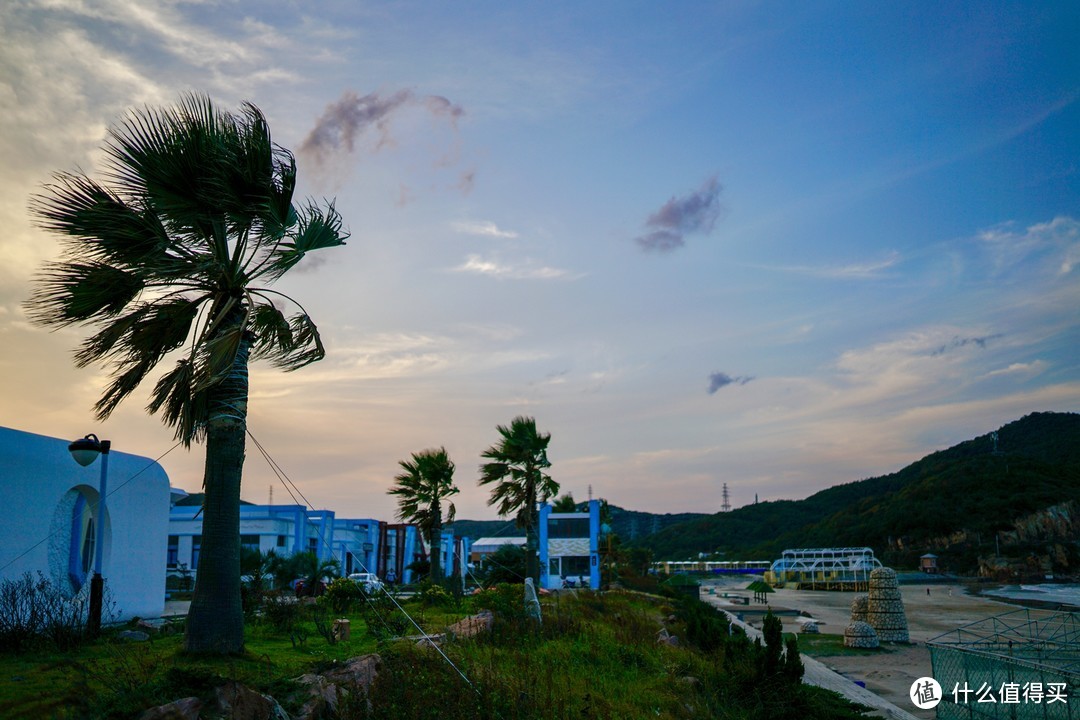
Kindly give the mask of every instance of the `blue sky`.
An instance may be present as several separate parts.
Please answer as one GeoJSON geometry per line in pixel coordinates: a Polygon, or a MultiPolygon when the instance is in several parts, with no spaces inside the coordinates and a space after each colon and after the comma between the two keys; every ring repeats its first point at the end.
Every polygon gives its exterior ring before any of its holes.
{"type": "MultiPolygon", "coordinates": [[[[718,510],[725,481],[736,506],[760,499],[799,498],[831,485],[893,471],[918,458],[1038,410],[1080,410],[1080,49],[1080,7],[1073,3],[390,3],[15,1],[0,7],[0,147],[6,168],[0,179],[0,398],[0,424],[64,438],[96,432],[124,450],[155,457],[171,447],[171,434],[133,398],[103,425],[90,412],[105,371],[70,367],[81,331],[46,332],[27,323],[21,307],[34,272],[58,251],[54,240],[31,225],[26,201],[54,171],[97,168],[104,131],[133,106],[169,104],[189,90],[207,92],[226,109],[251,100],[267,113],[276,140],[297,153],[304,194],[335,197],[353,237],[347,247],[325,253],[278,287],[302,300],[321,327],[330,356],[292,375],[258,367],[253,375],[250,428],[313,503],[344,515],[390,517],[395,507],[385,491],[408,453],[444,444],[458,465],[459,517],[494,517],[475,481],[480,452],[496,440],[495,425],[525,413],[551,434],[552,475],[579,498],[592,491],[624,507],[665,512],[718,510]]],[[[257,501],[288,496],[252,447],[246,468],[245,497],[257,501]]],[[[175,485],[195,491],[201,482],[201,451],[173,451],[163,462],[175,485]]]]}

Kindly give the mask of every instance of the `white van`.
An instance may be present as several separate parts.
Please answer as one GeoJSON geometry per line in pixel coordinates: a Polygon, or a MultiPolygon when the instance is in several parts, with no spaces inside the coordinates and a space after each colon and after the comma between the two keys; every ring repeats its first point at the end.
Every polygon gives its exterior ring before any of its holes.
{"type": "Polygon", "coordinates": [[[371,594],[380,590],[383,588],[383,582],[373,573],[353,573],[348,575],[348,579],[353,581],[362,587],[365,593],[371,594]]]}

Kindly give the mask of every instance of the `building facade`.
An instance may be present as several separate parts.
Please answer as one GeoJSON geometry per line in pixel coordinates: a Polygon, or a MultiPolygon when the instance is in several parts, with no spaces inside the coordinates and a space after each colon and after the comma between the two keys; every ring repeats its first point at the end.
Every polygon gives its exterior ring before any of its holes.
{"type": "Polygon", "coordinates": [[[540,586],[549,589],[563,588],[564,584],[600,589],[599,537],[600,527],[600,505],[598,500],[590,500],[586,512],[556,513],[549,504],[542,504],[539,515],[539,548],[540,586]]]}
{"type": "Polygon", "coordinates": [[[104,509],[99,508],[102,456],[85,468],[76,463],[67,449],[71,440],[43,436],[0,427],[0,457],[4,458],[0,479],[0,492],[9,511],[0,529],[0,579],[13,580],[28,572],[41,574],[68,596],[84,591],[93,573],[99,524],[103,525],[102,546],[102,575],[105,579],[106,601],[112,601],[119,619],[160,616],[164,610],[165,569],[160,559],[165,555],[170,491],[168,478],[163,468],[153,460],[114,449],[109,452],[104,509]]]}

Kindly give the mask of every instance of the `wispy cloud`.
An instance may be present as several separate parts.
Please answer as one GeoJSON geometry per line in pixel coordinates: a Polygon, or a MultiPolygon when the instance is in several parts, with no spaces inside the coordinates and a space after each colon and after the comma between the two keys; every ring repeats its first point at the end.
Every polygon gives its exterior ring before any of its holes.
{"type": "Polygon", "coordinates": [[[901,258],[899,252],[893,251],[883,260],[834,266],[766,265],[752,265],[758,268],[772,271],[789,273],[829,279],[871,279],[883,277],[886,271],[898,264],[901,258]]]}
{"type": "Polygon", "coordinates": [[[737,385],[745,385],[753,380],[754,376],[732,376],[723,372],[716,372],[709,375],[708,394],[712,395],[721,389],[732,384],[737,385]]]}
{"type": "Polygon", "coordinates": [[[460,221],[452,223],[452,227],[457,233],[486,237],[509,239],[513,239],[519,237],[518,233],[514,231],[501,229],[494,222],[488,221],[460,221]]]}
{"type": "Polygon", "coordinates": [[[989,342],[1003,337],[1002,333],[996,333],[990,335],[974,337],[963,337],[955,336],[931,352],[931,356],[940,356],[952,350],[970,345],[974,345],[984,350],[989,342]]]}
{"type": "Polygon", "coordinates": [[[464,263],[451,269],[455,272],[469,273],[509,279],[539,279],[543,280],[564,279],[572,279],[579,277],[563,269],[546,266],[538,266],[530,262],[517,265],[507,264],[492,260],[485,259],[481,256],[473,254],[467,257],[464,263]]]}
{"type": "MultiPolygon", "coordinates": [[[[371,151],[376,152],[395,143],[390,129],[393,121],[405,108],[420,108],[436,119],[445,120],[456,133],[458,119],[466,113],[460,106],[441,96],[431,95],[421,96],[406,88],[385,96],[377,91],[361,96],[353,90],[346,91],[336,102],[330,103],[299,147],[299,152],[313,161],[317,170],[323,172],[340,167],[341,154],[351,155],[356,152],[360,142],[372,132],[376,138],[371,151]]],[[[437,164],[444,165],[449,162],[444,157],[437,160],[437,164]]]]}
{"type": "Polygon", "coordinates": [[[1022,363],[1013,363],[1006,367],[988,372],[986,377],[1010,376],[1032,376],[1040,374],[1049,366],[1044,360],[1037,359],[1030,362],[1022,363]]]}
{"type": "Polygon", "coordinates": [[[646,233],[637,237],[635,240],[644,251],[670,252],[684,246],[686,234],[706,234],[712,231],[720,215],[721,207],[719,196],[722,189],[715,175],[706,181],[698,190],[682,197],[673,197],[659,209],[647,218],[645,223],[646,233]]]}
{"type": "Polygon", "coordinates": [[[1001,275],[1015,273],[1022,264],[1033,263],[1047,274],[1059,276],[1070,274],[1080,259],[1080,221],[1070,216],[1059,216],[1048,222],[1034,224],[1018,230],[1015,223],[1007,222],[984,230],[977,234],[976,239],[989,254],[994,274],[1001,275]]]}

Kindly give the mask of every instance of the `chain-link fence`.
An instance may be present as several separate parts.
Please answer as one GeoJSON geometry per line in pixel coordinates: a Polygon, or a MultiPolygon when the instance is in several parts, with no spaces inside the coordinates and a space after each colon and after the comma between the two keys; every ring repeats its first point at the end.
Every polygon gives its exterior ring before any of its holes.
{"type": "Polygon", "coordinates": [[[1045,614],[1022,609],[965,626],[929,641],[933,677],[941,686],[941,702],[937,707],[937,718],[991,718],[1005,720],[1080,720],[1080,616],[1070,613],[1045,614]]]}

